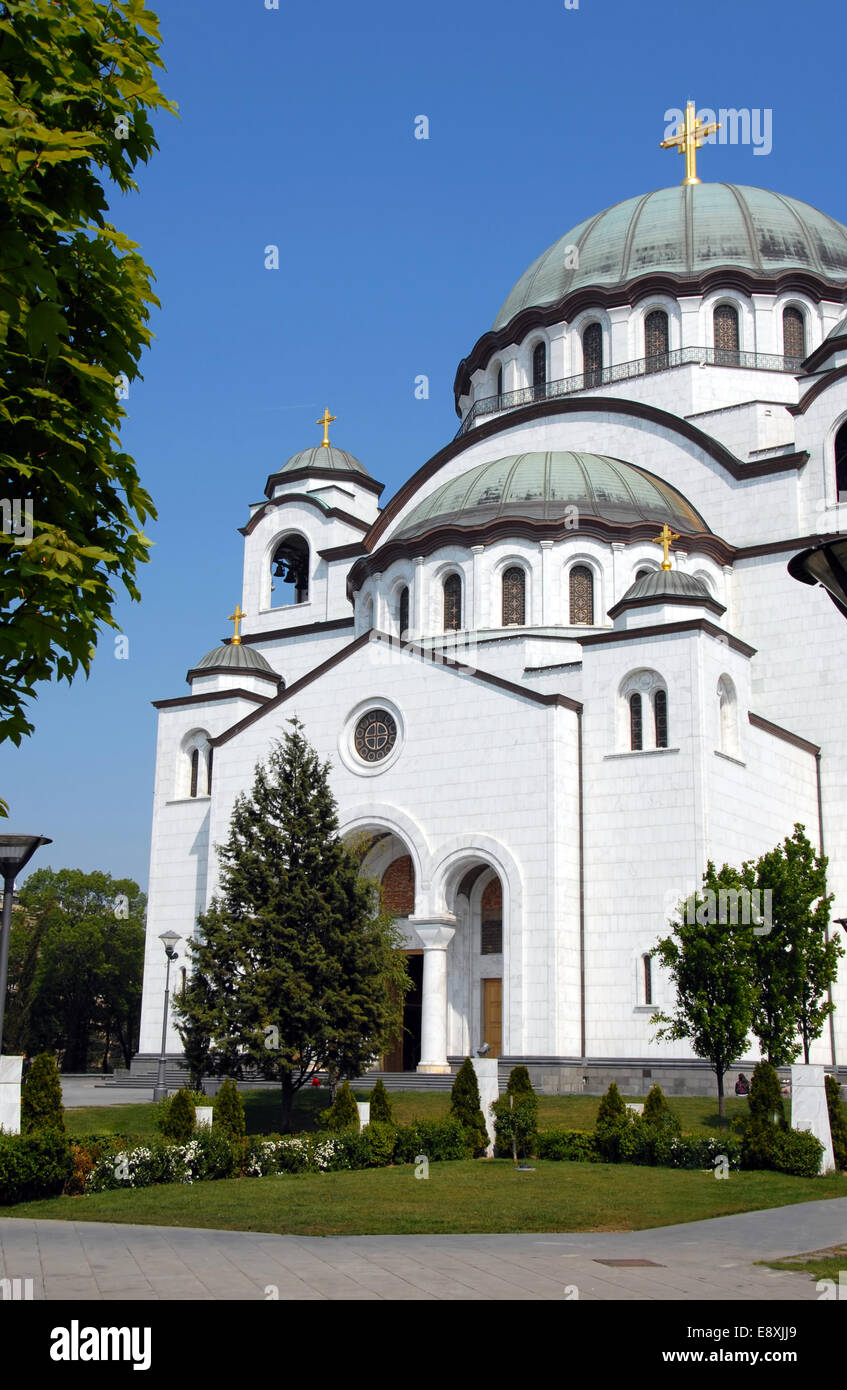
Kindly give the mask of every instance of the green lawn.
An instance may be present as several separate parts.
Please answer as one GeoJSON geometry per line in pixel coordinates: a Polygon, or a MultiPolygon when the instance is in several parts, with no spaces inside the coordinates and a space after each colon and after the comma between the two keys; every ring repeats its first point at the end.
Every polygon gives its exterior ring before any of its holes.
{"type": "Polygon", "coordinates": [[[188,1186],[179,1184],[38,1201],[3,1209],[3,1216],[118,1222],[308,1235],[423,1233],[627,1231],[800,1202],[847,1195],[847,1183],[840,1175],[808,1180],[774,1173],[734,1173],[720,1182],[710,1173],[611,1165],[538,1162],[535,1171],[517,1172],[507,1160],[433,1163],[428,1180],[415,1179],[413,1166],[350,1172],[217,1181],[188,1186]]]}
{"type": "MultiPolygon", "coordinates": [[[[155,1134],[155,1106],[148,1102],[106,1107],[87,1107],[66,1111],[66,1123],[70,1134],[119,1133],[149,1138],[155,1134]]],[[[539,1126],[541,1130],[559,1127],[574,1129],[593,1129],[600,1096],[541,1095],[539,1099],[539,1126]]],[[[408,1091],[389,1093],[395,1120],[400,1123],[446,1116],[450,1103],[450,1092],[425,1092],[408,1091]]],[[[671,1098],[669,1102],[680,1118],[684,1132],[702,1136],[722,1133],[716,1100],[709,1098],[671,1098]]],[[[279,1129],[279,1090],[271,1089],[244,1093],[248,1133],[276,1133],[279,1129]]],[[[294,1128],[301,1131],[314,1129],[317,1114],[329,1104],[328,1091],[309,1089],[299,1093],[295,1100],[294,1128]]],[[[726,1102],[728,1122],[733,1116],[746,1114],[747,1101],[731,1097],[726,1102]]],[[[358,1092],[361,1099],[367,1099],[368,1092],[358,1092]]],[[[626,1097],[627,1100],[643,1100],[643,1097],[626,1097]]]]}
{"type": "Polygon", "coordinates": [[[777,1261],[765,1261],[757,1262],[779,1270],[804,1271],[813,1275],[816,1280],[827,1278],[833,1280],[838,1287],[840,1273],[847,1281],[847,1246],[835,1246],[821,1251],[813,1252],[777,1261]]]}

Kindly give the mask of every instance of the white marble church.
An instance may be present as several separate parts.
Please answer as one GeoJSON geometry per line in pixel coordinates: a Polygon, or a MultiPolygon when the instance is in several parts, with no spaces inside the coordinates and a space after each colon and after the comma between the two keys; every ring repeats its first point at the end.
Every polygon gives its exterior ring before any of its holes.
{"type": "MultiPolygon", "coordinates": [[[[799,820],[829,856],[835,918],[847,914],[847,723],[843,714],[847,624],[824,591],[797,583],[786,570],[792,555],[847,525],[847,226],[795,198],[757,188],[689,180],[606,208],[572,228],[525,271],[455,374],[458,433],[380,508],[382,486],[348,450],[341,421],[273,472],[245,524],[241,635],[190,664],[187,693],[160,700],[142,1029],[135,1069],[148,1071],[160,1048],[165,968],[160,932],[190,936],[216,885],[215,844],[226,839],[232,804],[294,715],[331,770],[343,834],[372,837],[366,864],[401,922],[415,985],[406,1005],[406,1033],[379,1065],[388,1071],[445,1072],[485,1042],[505,1066],[525,1061],[544,1089],[599,1089],[609,1080],[712,1092],[715,1080],[684,1046],[654,1041],[651,1012],[670,1003],[668,981],[649,956],[675,903],[696,887],[708,859],[736,864],[777,844],[799,820]]],[[[847,969],[834,996],[840,1007],[811,1054],[813,1063],[847,1063],[847,969]]],[[[170,1030],[167,1052],[177,1062],[180,1038],[170,1030]]]]}

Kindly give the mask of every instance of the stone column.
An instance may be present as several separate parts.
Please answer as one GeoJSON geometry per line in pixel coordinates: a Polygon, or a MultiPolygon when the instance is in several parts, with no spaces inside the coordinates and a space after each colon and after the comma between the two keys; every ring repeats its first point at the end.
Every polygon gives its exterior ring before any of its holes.
{"type": "Polygon", "coordinates": [[[542,625],[548,626],[558,621],[559,611],[553,589],[552,554],[554,542],[549,540],[540,540],[541,558],[540,575],[541,587],[540,604],[533,595],[533,611],[527,614],[528,623],[536,624],[540,621],[542,625]]]}
{"type": "Polygon", "coordinates": [[[450,1070],[446,1055],[447,1037],[447,948],[455,933],[455,927],[439,921],[412,923],[423,948],[421,1059],[417,1067],[418,1072],[447,1074],[450,1070]]]}
{"type": "Polygon", "coordinates": [[[480,558],[486,548],[482,545],[477,545],[470,547],[473,557],[470,601],[468,605],[467,619],[465,626],[476,633],[484,625],[483,612],[483,598],[480,569],[481,562],[480,558]]]}
{"type": "Polygon", "coordinates": [[[412,591],[412,611],[410,615],[410,619],[412,630],[411,636],[413,641],[419,641],[424,635],[424,629],[429,625],[425,622],[428,597],[424,592],[424,556],[416,556],[414,560],[414,577],[412,591]]]}

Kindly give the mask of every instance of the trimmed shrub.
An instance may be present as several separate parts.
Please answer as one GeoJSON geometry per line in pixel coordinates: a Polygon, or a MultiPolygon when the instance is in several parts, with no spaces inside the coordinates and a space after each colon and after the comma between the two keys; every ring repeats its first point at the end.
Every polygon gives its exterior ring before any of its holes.
{"type": "Polygon", "coordinates": [[[455,1118],[448,1118],[439,1120],[417,1121],[409,1125],[397,1126],[394,1158],[397,1163],[414,1163],[419,1154],[424,1154],[431,1162],[463,1159],[468,1156],[466,1134],[464,1128],[455,1118]]]}
{"type": "Polygon", "coordinates": [[[384,1167],[392,1163],[397,1139],[397,1128],[392,1124],[377,1120],[372,1120],[369,1124],[363,1127],[361,1134],[364,1141],[368,1167],[384,1167]]]}
{"type": "Polygon", "coordinates": [[[51,1054],[45,1052],[36,1057],[28,1073],[22,1092],[21,1115],[21,1130],[24,1135],[46,1130],[65,1131],[64,1116],[60,1078],[55,1059],[51,1054]]]}
{"type": "Polygon", "coordinates": [[[0,1205],[8,1205],[60,1194],[75,1170],[69,1140],[55,1128],[42,1130],[25,1135],[0,1135],[0,1205]]]}
{"type": "Polygon", "coordinates": [[[370,1096],[370,1122],[392,1124],[394,1119],[387,1091],[381,1078],[375,1083],[370,1096]]]}
{"type": "Polygon", "coordinates": [[[568,1161],[597,1162],[601,1161],[597,1150],[593,1131],[571,1131],[564,1129],[551,1129],[538,1134],[536,1149],[536,1158],[557,1161],[568,1161]]]}
{"type": "Polygon", "coordinates": [[[514,1151],[519,1158],[526,1158],[535,1152],[537,1140],[537,1098],[535,1093],[520,1092],[516,1095],[507,1092],[493,1104],[497,1153],[511,1157],[514,1151]]]}
{"type": "Polygon", "coordinates": [[[215,1100],[213,1120],[215,1128],[221,1135],[230,1139],[236,1139],[245,1135],[246,1131],[245,1111],[242,1097],[235,1082],[226,1077],[215,1100]]]}
{"type": "Polygon", "coordinates": [[[528,1070],[524,1064],[512,1068],[509,1076],[506,1090],[506,1094],[513,1094],[517,1098],[518,1094],[536,1095],[532,1085],[528,1070]]]}
{"type": "Polygon", "coordinates": [[[761,1061],[755,1066],[751,1083],[748,1108],[750,1117],[754,1123],[775,1125],[784,1130],[786,1126],[783,1100],[778,1076],[773,1066],[769,1062],[761,1061]]]}
{"type": "Polygon", "coordinates": [[[622,1135],[632,1123],[632,1113],[628,1111],[614,1081],[600,1101],[594,1133],[597,1150],[601,1157],[610,1162],[620,1161],[622,1135]]]}
{"type": "Polygon", "coordinates": [[[656,1147],[656,1164],[666,1167],[698,1170],[714,1169],[716,1159],[725,1158],[731,1171],[741,1168],[741,1145],[738,1139],[728,1134],[720,1137],[691,1137],[660,1139],[656,1147]]]}
{"type": "Polygon", "coordinates": [[[359,1129],[359,1117],[356,1101],[350,1086],[349,1081],[345,1081],[337,1092],[333,1103],[324,1113],[322,1117],[322,1126],[333,1131],[340,1131],[351,1128],[359,1129]]]}
{"type": "Polygon", "coordinates": [[[465,1133],[467,1152],[474,1157],[482,1156],[487,1152],[489,1140],[484,1117],[481,1109],[477,1078],[470,1058],[466,1058],[459,1070],[452,1086],[450,1115],[459,1122],[465,1133]]]}
{"type": "Polygon", "coordinates": [[[677,1135],[681,1135],[681,1125],[678,1117],[669,1105],[667,1100],[659,1085],[654,1085],[647,1095],[644,1106],[643,1118],[646,1123],[654,1126],[664,1132],[671,1132],[677,1135]]]}
{"type": "Polygon", "coordinates": [[[194,1132],[196,1120],[195,1106],[189,1091],[183,1087],[171,1098],[165,1098],[159,1102],[159,1113],[156,1119],[156,1126],[163,1139],[178,1143],[188,1142],[194,1132]]]}
{"type": "Polygon", "coordinates": [[[775,1130],[771,1150],[771,1168],[781,1172],[800,1177],[815,1177],[819,1175],[823,1146],[816,1136],[808,1132],[789,1130],[783,1131],[775,1130]]]}
{"type": "Polygon", "coordinates": [[[835,1076],[827,1075],[825,1081],[832,1144],[836,1167],[841,1170],[847,1169],[847,1117],[841,1097],[839,1084],[835,1076]]]}

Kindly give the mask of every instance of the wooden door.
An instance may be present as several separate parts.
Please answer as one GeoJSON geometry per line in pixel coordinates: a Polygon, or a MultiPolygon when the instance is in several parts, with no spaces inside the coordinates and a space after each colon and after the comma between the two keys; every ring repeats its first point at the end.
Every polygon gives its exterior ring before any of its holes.
{"type": "Polygon", "coordinates": [[[482,980],[482,1005],[483,1041],[489,1044],[489,1057],[499,1057],[501,1052],[502,1038],[502,978],[488,978],[482,980]]]}

